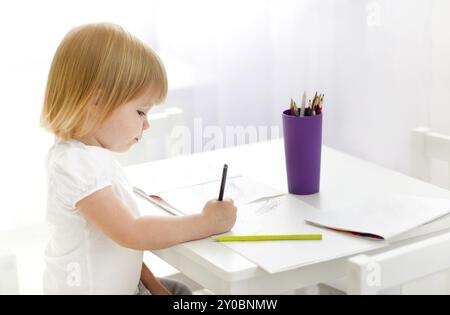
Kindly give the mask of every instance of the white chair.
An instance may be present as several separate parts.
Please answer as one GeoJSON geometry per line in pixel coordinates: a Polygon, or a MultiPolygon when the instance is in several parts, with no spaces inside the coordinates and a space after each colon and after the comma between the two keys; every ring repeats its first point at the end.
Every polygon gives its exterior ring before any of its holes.
{"type": "Polygon", "coordinates": [[[407,294],[450,294],[450,279],[441,277],[442,272],[450,268],[450,232],[446,232],[432,237],[371,256],[364,255],[360,255],[353,257],[348,260],[348,268],[347,279],[348,283],[347,294],[376,294],[386,289],[400,287],[401,291],[396,293],[407,294]],[[441,282],[435,282],[441,278],[441,282]]]}
{"type": "Polygon", "coordinates": [[[17,267],[17,260],[15,255],[10,251],[0,251],[0,295],[15,295],[19,294],[19,287],[17,267]]]}
{"type": "MultiPolygon", "coordinates": [[[[417,178],[429,182],[431,181],[432,170],[431,165],[432,160],[438,160],[447,162],[449,166],[448,186],[444,188],[450,189],[450,137],[439,133],[431,132],[427,127],[416,127],[411,132],[411,163],[412,169],[411,174],[417,178]]],[[[346,294],[346,278],[342,278],[337,280],[328,282],[325,284],[319,284],[319,293],[327,295],[330,294],[336,295],[341,294],[346,294]]],[[[444,281],[450,276],[450,272],[444,270],[440,275],[440,280],[437,274],[434,281],[444,281]]],[[[433,287],[433,285],[430,286],[426,281],[422,281],[422,289],[433,287]]],[[[384,293],[399,293],[398,288],[397,288],[384,293]]]]}
{"type": "Polygon", "coordinates": [[[179,108],[173,107],[159,113],[149,114],[148,118],[150,127],[144,132],[143,137],[140,142],[136,144],[128,151],[124,153],[114,153],[116,159],[124,166],[172,157],[180,153],[173,149],[174,145],[178,139],[173,138],[172,132],[175,128],[184,124],[184,120],[183,111],[179,108]]]}
{"type": "Polygon", "coordinates": [[[447,189],[450,189],[450,136],[445,135],[433,132],[425,127],[417,127],[411,131],[411,157],[412,175],[422,180],[429,182],[431,181],[431,160],[438,160],[447,162],[449,169],[447,173],[449,173],[447,189]]]}

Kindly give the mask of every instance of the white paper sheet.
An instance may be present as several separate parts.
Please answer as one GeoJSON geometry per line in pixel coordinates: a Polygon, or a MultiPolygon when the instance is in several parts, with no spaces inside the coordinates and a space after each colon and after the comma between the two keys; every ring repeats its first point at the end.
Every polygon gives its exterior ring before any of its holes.
{"type": "Polygon", "coordinates": [[[305,220],[313,224],[341,230],[378,235],[387,240],[425,224],[443,216],[450,212],[450,200],[444,199],[428,198],[409,195],[388,195],[365,201],[366,202],[360,204],[356,204],[343,209],[338,209],[330,211],[322,211],[314,213],[306,217],[305,220]]]}

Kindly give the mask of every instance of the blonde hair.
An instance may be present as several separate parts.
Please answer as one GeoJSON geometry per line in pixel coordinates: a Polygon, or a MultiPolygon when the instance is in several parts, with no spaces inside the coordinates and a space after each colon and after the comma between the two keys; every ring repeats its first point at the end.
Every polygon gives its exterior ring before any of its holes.
{"type": "Polygon", "coordinates": [[[167,77],[163,64],[155,52],[147,45],[117,25],[105,23],[83,25],[71,30],[65,37],[57,49],[49,72],[41,120],[41,126],[54,133],[56,137],[62,140],[67,140],[87,135],[101,125],[112,113],[116,108],[139,96],[150,87],[154,87],[156,104],[162,103],[167,96],[167,77]],[[92,116],[92,101],[99,105],[96,114],[92,116]]]}

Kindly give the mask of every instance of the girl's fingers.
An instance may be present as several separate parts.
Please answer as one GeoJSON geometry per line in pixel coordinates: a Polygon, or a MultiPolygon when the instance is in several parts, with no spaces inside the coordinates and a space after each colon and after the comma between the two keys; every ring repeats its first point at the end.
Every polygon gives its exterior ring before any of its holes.
{"type": "Polygon", "coordinates": [[[231,203],[234,204],[234,200],[230,198],[226,198],[223,200],[231,203]]]}

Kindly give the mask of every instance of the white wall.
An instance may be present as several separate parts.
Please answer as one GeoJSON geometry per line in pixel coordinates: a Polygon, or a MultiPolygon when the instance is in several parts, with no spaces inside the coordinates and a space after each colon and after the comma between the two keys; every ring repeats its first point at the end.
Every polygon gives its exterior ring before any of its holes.
{"type": "Polygon", "coordinates": [[[450,135],[450,1],[444,0],[433,0],[432,39],[432,67],[433,73],[432,80],[433,84],[432,95],[432,100],[430,110],[430,126],[433,130],[450,135]]]}
{"type": "Polygon", "coordinates": [[[161,23],[157,22],[160,47],[171,54],[194,65],[194,80],[200,80],[204,72],[210,72],[209,78],[217,90],[216,95],[208,95],[208,102],[202,103],[204,94],[197,89],[195,108],[185,108],[206,121],[220,126],[233,125],[281,125],[281,112],[288,106],[291,96],[298,100],[305,89],[311,94],[318,90],[326,94],[324,142],[331,146],[404,173],[409,173],[409,131],[417,125],[429,125],[432,77],[431,0],[300,0],[218,1],[212,2],[197,0],[184,5],[182,1],[169,0],[157,8],[161,23]],[[174,9],[179,13],[172,17],[163,13],[174,9]],[[182,30],[170,28],[177,22],[183,26],[182,30]],[[200,12],[193,3],[205,9],[200,12]]]}
{"type": "Polygon", "coordinates": [[[295,93],[299,96],[304,86],[311,92],[318,89],[326,92],[324,142],[329,145],[401,172],[409,172],[409,130],[417,125],[428,123],[428,106],[431,96],[431,40],[429,28],[431,7],[429,1],[418,0],[354,1],[328,1],[293,1],[291,10],[282,12],[279,17],[280,24],[276,58],[277,85],[273,101],[285,99],[295,93]],[[296,30],[295,41],[292,30],[296,30]]]}
{"type": "MultiPolygon", "coordinates": [[[[430,109],[430,122],[429,127],[434,131],[450,135],[450,34],[450,1],[444,0],[433,0],[432,5],[432,76],[432,99],[430,109]]],[[[432,175],[431,173],[432,182],[446,188],[450,189],[450,173],[449,164],[438,161],[434,161],[432,167],[432,175]]]]}

